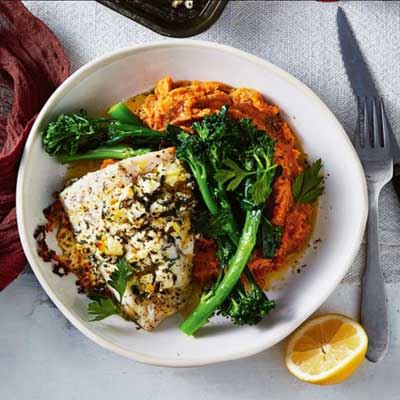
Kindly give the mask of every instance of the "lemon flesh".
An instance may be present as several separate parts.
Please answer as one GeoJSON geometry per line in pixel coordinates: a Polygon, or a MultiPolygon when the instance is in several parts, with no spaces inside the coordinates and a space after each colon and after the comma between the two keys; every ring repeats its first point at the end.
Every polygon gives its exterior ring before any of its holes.
{"type": "Polygon", "coordinates": [[[286,352],[286,365],[290,372],[302,381],[323,385],[336,384],[343,381],[353,374],[365,358],[369,339],[361,325],[342,315],[333,314],[315,318],[306,322],[293,334],[289,340],[286,352]]]}

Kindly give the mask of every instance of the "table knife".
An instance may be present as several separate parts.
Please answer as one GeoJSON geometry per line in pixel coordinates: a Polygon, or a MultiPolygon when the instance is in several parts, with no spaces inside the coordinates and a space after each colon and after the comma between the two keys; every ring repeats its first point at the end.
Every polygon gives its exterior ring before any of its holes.
{"type": "MultiPolygon", "coordinates": [[[[380,361],[385,355],[388,349],[389,337],[389,324],[387,314],[387,310],[384,278],[381,271],[379,264],[375,265],[368,264],[369,267],[364,274],[362,285],[361,319],[369,337],[369,341],[367,353],[367,357],[370,361],[375,362],[380,361]]],[[[337,20],[339,39],[343,62],[353,91],[358,101],[358,107],[361,107],[361,100],[365,97],[374,97],[379,101],[380,97],[374,83],[367,65],[351,29],[349,23],[343,10],[339,6],[337,14],[337,20]]],[[[382,116],[384,125],[390,136],[391,154],[393,160],[395,177],[392,180],[397,196],[400,202],[400,151],[399,147],[389,123],[385,112],[383,111],[382,116]]],[[[368,253],[368,263],[374,262],[369,258],[371,255],[368,253]]],[[[379,246],[379,242],[374,244],[379,246]]]]}
{"type": "MultiPolygon", "coordinates": [[[[343,62],[354,94],[358,98],[364,96],[371,96],[380,97],[373,80],[368,67],[364,59],[361,51],[355,38],[346,16],[342,8],[338,6],[337,20],[339,39],[343,62]]],[[[390,124],[385,113],[385,117],[389,132],[391,141],[392,154],[394,163],[394,175],[392,181],[398,200],[400,201],[400,149],[390,124]]]]}

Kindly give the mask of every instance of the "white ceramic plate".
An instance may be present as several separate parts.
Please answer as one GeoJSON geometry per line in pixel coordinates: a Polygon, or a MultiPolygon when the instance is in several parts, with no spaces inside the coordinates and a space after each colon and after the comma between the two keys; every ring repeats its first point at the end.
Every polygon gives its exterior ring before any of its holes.
{"type": "Polygon", "coordinates": [[[233,48],[206,42],[184,40],[129,48],[99,58],[84,66],[63,83],[48,101],[37,118],[27,141],[19,172],[17,190],[17,209],[19,230],[25,253],[41,285],[66,318],[82,332],[98,344],[121,355],[143,362],[167,366],[195,366],[236,359],[254,354],[268,348],[283,339],[322,304],[344,276],[355,256],[361,242],[367,216],[367,193],[362,167],[349,139],[338,121],[320,99],[308,88],[286,72],[263,60],[233,48]],[[169,74],[176,79],[218,80],[237,87],[244,86],[257,89],[271,102],[281,107],[283,116],[295,130],[311,160],[323,158],[325,172],[329,174],[326,184],[326,191],[321,201],[315,236],[323,239],[316,251],[311,250],[305,254],[303,262],[309,266],[300,274],[290,274],[282,288],[269,293],[278,302],[278,308],[257,327],[235,327],[222,318],[213,318],[211,323],[202,329],[196,338],[187,337],[178,330],[179,316],[171,317],[152,333],[136,330],[134,325],[113,317],[101,322],[90,323],[86,310],[87,298],[77,294],[73,276],[61,278],[51,272],[51,266],[38,258],[33,234],[36,226],[43,222],[42,210],[52,202],[52,193],[59,189],[66,169],[44,153],[41,145],[40,132],[47,122],[61,112],[71,112],[83,107],[93,113],[103,111],[110,105],[125,97],[151,89],[157,80],[169,74]]]}

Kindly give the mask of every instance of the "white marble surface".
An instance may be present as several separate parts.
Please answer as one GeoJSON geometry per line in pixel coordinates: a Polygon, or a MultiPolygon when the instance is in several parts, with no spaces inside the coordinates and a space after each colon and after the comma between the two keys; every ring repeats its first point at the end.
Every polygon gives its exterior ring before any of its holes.
{"type": "MultiPolygon", "coordinates": [[[[329,400],[378,398],[382,400],[400,400],[399,366],[400,362],[400,315],[397,294],[400,288],[400,270],[397,266],[400,254],[400,209],[390,187],[383,192],[381,227],[392,330],[392,339],[389,355],[378,366],[366,362],[350,380],[339,386],[322,388],[301,383],[287,373],[283,363],[283,343],[252,358],[203,368],[171,369],[148,366],[124,359],[96,346],[69,324],[48,299],[29,270],[0,294],[0,400],[117,399],[124,397],[143,400],[150,399],[233,399],[306,400],[323,398],[329,400]]],[[[218,23],[199,38],[232,45],[261,56],[289,71],[311,87],[336,114],[345,127],[350,133],[354,125],[355,107],[339,56],[336,39],[335,24],[336,3],[320,3],[313,1],[294,2],[231,1],[218,23]]],[[[157,35],[94,2],[84,1],[31,1],[25,3],[31,11],[45,21],[62,41],[72,62],[74,70],[94,57],[133,43],[141,43],[163,39],[157,35]]],[[[377,84],[384,94],[394,130],[400,134],[400,22],[400,2],[341,1],[376,75],[382,77],[377,84]]],[[[339,312],[357,318],[359,306],[359,272],[364,260],[362,249],[345,284],[341,284],[319,312],[339,312]]]]}
{"type": "MultiPolygon", "coordinates": [[[[137,400],[157,399],[174,400],[223,400],[227,399],[254,400],[262,399],[275,400],[317,400],[323,396],[324,400],[362,400],[367,399],[396,400],[400,398],[399,368],[400,354],[400,315],[398,301],[398,286],[391,283],[388,287],[392,332],[391,348],[386,359],[377,365],[365,361],[357,373],[347,382],[335,387],[315,387],[298,381],[287,372],[283,363],[283,343],[256,356],[247,359],[200,368],[177,369],[148,366],[134,362],[113,354],[97,346],[75,329],[51,303],[31,273],[26,273],[0,295],[1,328],[0,333],[0,400],[80,400],[89,398],[98,400],[130,398],[137,400]]],[[[342,283],[319,312],[338,312],[357,317],[358,311],[359,287],[342,283]]]]}

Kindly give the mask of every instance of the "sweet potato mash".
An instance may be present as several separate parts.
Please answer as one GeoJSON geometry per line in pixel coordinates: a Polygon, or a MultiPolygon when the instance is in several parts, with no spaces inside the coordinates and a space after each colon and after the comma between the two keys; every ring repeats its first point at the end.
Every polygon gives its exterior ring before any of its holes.
{"type": "MultiPolygon", "coordinates": [[[[265,286],[268,274],[281,268],[286,264],[290,256],[300,252],[306,245],[311,234],[314,208],[312,204],[296,204],[293,198],[292,191],[293,178],[303,170],[303,156],[297,138],[289,126],[280,116],[278,107],[268,103],[260,93],[255,90],[246,88],[234,88],[219,82],[181,81],[174,82],[171,77],[167,76],[158,82],[153,93],[147,95],[141,105],[133,110],[150,128],[157,130],[164,130],[168,124],[177,125],[190,133],[192,123],[207,115],[217,113],[223,105],[228,105],[230,116],[234,118],[251,118],[258,129],[264,130],[276,140],[275,151],[275,162],[282,167],[282,173],[275,181],[269,207],[272,223],[283,227],[282,243],[272,259],[265,259],[260,256],[260,252],[255,251],[251,260],[249,266],[260,285],[265,286]]],[[[195,246],[194,267],[193,274],[194,278],[201,283],[209,281],[218,275],[218,263],[215,255],[216,247],[212,240],[198,239],[195,246]]]]}

